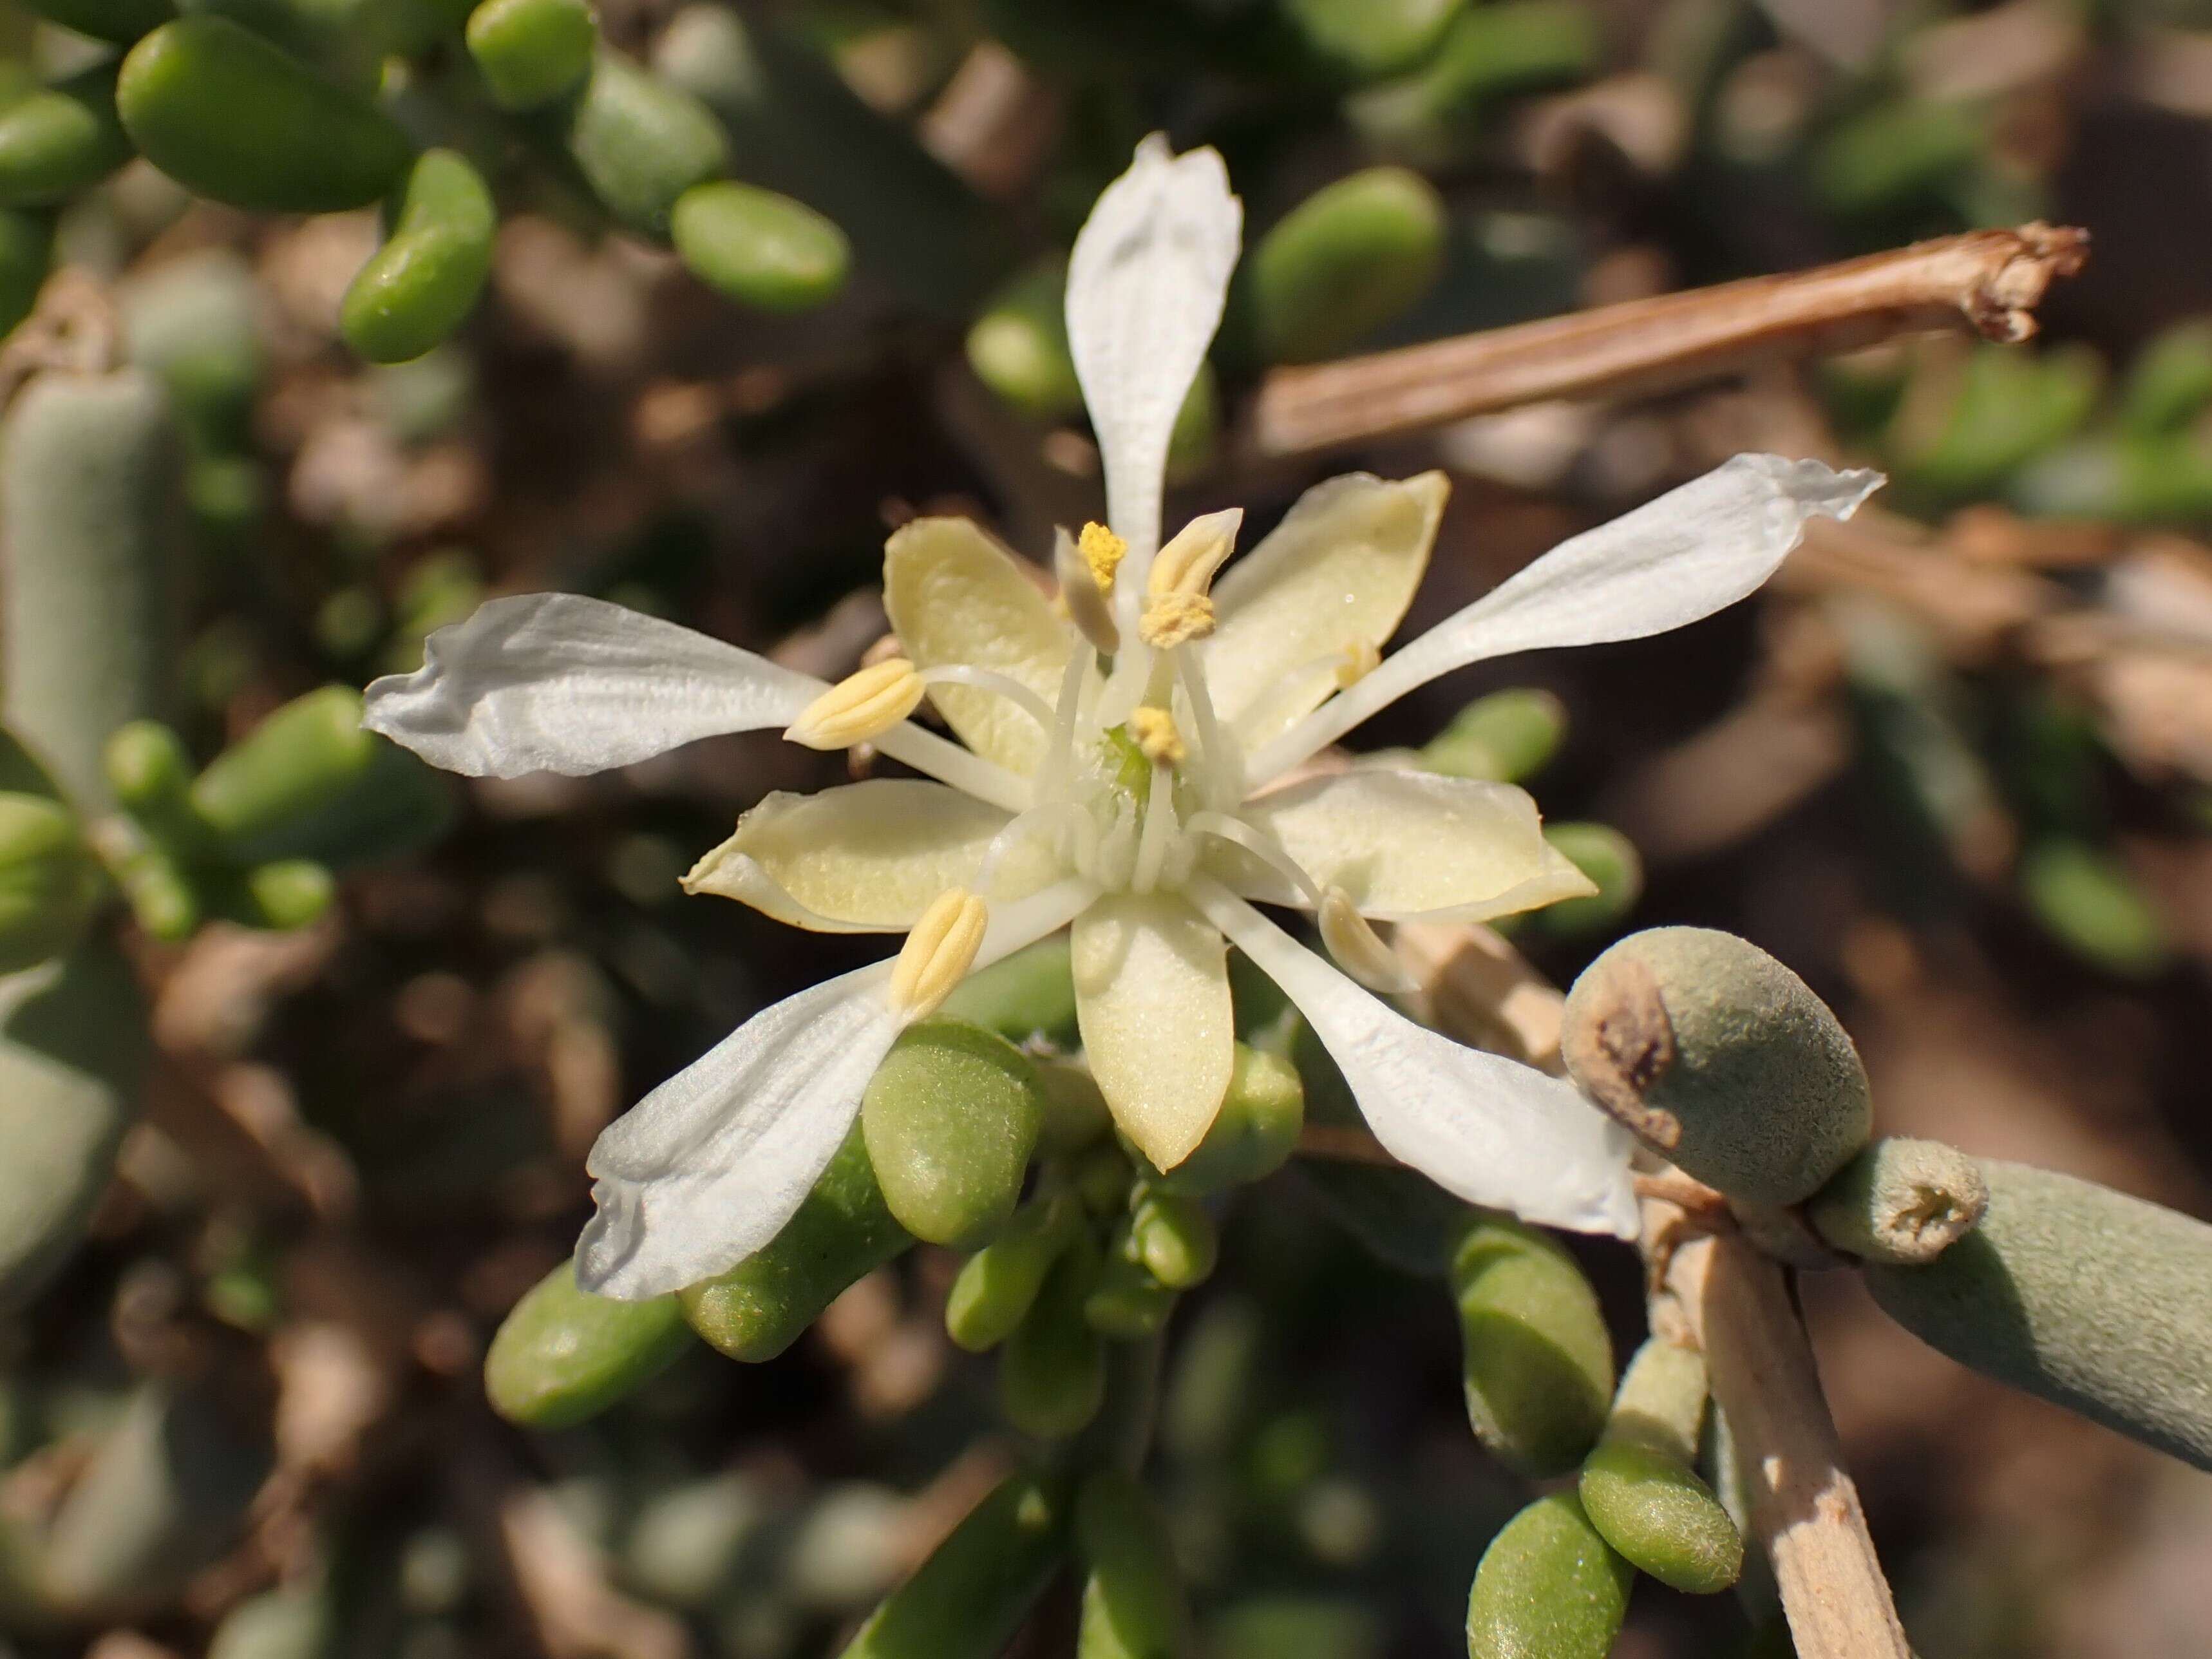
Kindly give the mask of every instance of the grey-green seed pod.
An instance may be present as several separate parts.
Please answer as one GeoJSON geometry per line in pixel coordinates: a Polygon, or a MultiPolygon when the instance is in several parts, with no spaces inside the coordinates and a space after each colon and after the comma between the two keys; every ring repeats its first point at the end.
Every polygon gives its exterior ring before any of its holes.
{"type": "Polygon", "coordinates": [[[1060,1255],[1028,1315],[1000,1350],[998,1377],[1001,1409],[1015,1428],[1043,1440],[1066,1439],[1084,1429],[1099,1412],[1105,1389],[1105,1355],[1100,1335],[1085,1322],[1084,1305],[1097,1279],[1100,1259],[1097,1246],[1081,1235],[1060,1255]]]}
{"type": "Polygon", "coordinates": [[[119,725],[166,712],[176,623],[173,567],[182,548],[181,444],[165,392],[153,377],[136,370],[98,377],[44,374],[16,398],[0,432],[0,536],[8,575],[0,638],[0,676],[8,723],[46,762],[76,802],[91,810],[109,805],[103,762],[104,742],[119,725]]]}
{"type": "Polygon", "coordinates": [[[270,1462],[267,1442],[233,1422],[221,1403],[197,1393],[173,1394],[149,1386],[108,1434],[57,1514],[45,1556],[44,1587],[55,1601],[71,1609],[115,1614],[159,1604],[229,1543],[270,1462]]]}
{"type": "Polygon", "coordinates": [[[95,936],[68,957],[0,981],[0,1143],[9,1152],[0,1163],[0,1310],[14,1310],[35,1294],[73,1249],[112,1172],[116,1151],[137,1109],[150,1048],[143,999],[130,966],[109,944],[95,936]]]}
{"type": "Polygon", "coordinates": [[[770,1243],[725,1273],[681,1291],[684,1316],[699,1335],[727,1357],[749,1363],[771,1359],[784,1352],[837,1297],[860,1278],[905,1250],[914,1241],[893,1217],[878,1182],[861,1130],[856,1124],[798,1212],[770,1243]]]}
{"type": "Polygon", "coordinates": [[[117,64],[112,60],[81,72],[0,110],[0,206],[23,207],[62,204],[97,183],[129,160],[133,151],[114,108],[117,64]]]}
{"type": "Polygon", "coordinates": [[[671,234],[687,270],[715,291],[737,303],[773,313],[797,312],[823,303],[842,289],[848,272],[851,252],[843,233],[831,221],[793,198],[750,185],[717,180],[694,186],[678,199],[672,216],[671,234]]]}
{"type": "Polygon", "coordinates": [[[1018,1473],[985,1498],[903,1584],[880,1606],[843,1651],[840,1659],[994,1659],[1008,1644],[1064,1558],[1068,1527],[1068,1497],[1060,1483],[1018,1473]]]}
{"type": "Polygon", "coordinates": [[[1573,1078],[1599,1105],[1692,1176],[1746,1202],[1789,1205],[1810,1196],[1868,1144],[1872,1103],[1865,1073],[1852,1042],[1826,1006],[1792,971],[1746,940],[1717,930],[1669,927],[1632,934],[1608,949],[1578,978],[1566,1001],[1561,1051],[1573,1078]]]}
{"type": "Polygon", "coordinates": [[[947,1334],[962,1349],[981,1352],[997,1346],[1017,1328],[1033,1304],[1052,1265],[1082,1224],[1082,1205],[1073,1194],[1066,1191],[1033,1200],[1021,1208],[999,1236],[964,1262],[948,1295],[945,1317],[947,1334]]]}
{"type": "Polygon", "coordinates": [[[1535,1500],[1509,1522],[1486,1548],[1473,1583],[1467,1619],[1469,1659],[1605,1659],[1621,1629],[1634,1577],[1634,1569],[1604,1541],[1571,1492],[1557,1492],[1535,1500]]]}
{"type": "Polygon", "coordinates": [[[1464,707],[1419,753],[1422,766],[1449,775],[1515,782],[1540,770],[1557,751],[1565,735],[1568,714],[1557,696],[1536,688],[1511,688],[1487,695],[1464,707]]]}
{"type": "Polygon", "coordinates": [[[2072,1410],[2203,1468],[2212,1469],[2212,1310],[2208,1310],[2204,1287],[2212,1282],[2212,1225],[2085,1181],[2013,1163],[1977,1160],[1990,1194],[1979,1225],[1925,1267],[1866,1266],[1863,1276],[1880,1306],[1906,1329],[1961,1364],[2072,1410]]]}
{"type": "Polygon", "coordinates": [[[904,1031],[865,1091],[860,1118],[870,1159],[891,1213],[914,1236],[935,1243],[971,1249],[1001,1229],[1013,1213],[1047,1106],[1035,1066],[1004,1038],[961,1020],[937,1018],[919,1022],[904,1031]]]}
{"type": "Polygon", "coordinates": [[[1200,1146],[1171,1172],[1150,1175],[1152,1184],[1163,1193],[1201,1196],[1262,1178],[1283,1166],[1294,1151],[1304,1123],[1304,1091],[1297,1069],[1284,1059],[1240,1042],[1236,1047],[1231,1079],[1223,1103],[1200,1146]]]}
{"type": "Polygon", "coordinates": [[[1075,1530],[1080,1555],[1089,1571],[1082,1601],[1076,1659],[1187,1659],[1194,1644],[1194,1626],[1164,1518],[1146,1491],[1128,1475],[1109,1470],[1085,1480],[1077,1500],[1075,1530]]]}
{"type": "Polygon", "coordinates": [[[84,839],[74,813],[58,801],[37,794],[0,793],[0,974],[11,974],[36,965],[71,948],[82,933],[103,887],[99,863],[84,839]]]}
{"type": "Polygon", "coordinates": [[[1378,167],[1355,173],[1314,193],[1267,233],[1251,255],[1249,276],[1253,334],[1258,350],[1269,362],[1304,362],[1335,355],[1399,316],[1426,293],[1442,266],[1445,224],[1442,199],[1423,177],[1401,168],[1378,167]]]}
{"type": "Polygon", "coordinates": [[[483,0],[469,15],[465,31],[466,45],[495,100],[510,111],[533,108],[564,96],[580,86],[590,72],[599,39],[597,21],[588,0],[483,0]]]}
{"type": "Polygon", "coordinates": [[[1974,1228],[1988,1207],[1989,1189],[1975,1161],[1966,1153],[1939,1142],[1889,1136],[1870,1145],[1808,1203],[1804,1214],[1826,1243],[1839,1251],[1888,1266],[1921,1266],[1933,1261],[1974,1228]]]}
{"type": "Polygon", "coordinates": [[[502,1322],[486,1354],[483,1376],[486,1394],[495,1411],[512,1422],[542,1429],[566,1428],[611,1407],[672,1364],[694,1340],[677,1297],[673,1294],[635,1303],[595,1296],[575,1285],[573,1260],[558,1265],[519,1301],[502,1322]]]}
{"type": "Polygon", "coordinates": [[[1614,1381],[1611,1344],[1594,1291],[1569,1253],[1553,1238],[1509,1218],[1479,1212],[1463,1233],[1452,1259],[1451,1276],[1462,1328],[1466,1403],[1471,1425],[1483,1444],[1510,1468],[1532,1479],[1550,1478],[1574,1468],[1589,1449],[1605,1423],[1614,1381]]]}
{"type": "Polygon", "coordinates": [[[596,198],[617,221],[640,234],[664,240],[669,234],[671,213],[685,191],[720,174],[727,162],[727,140],[714,115],[699,100],[611,49],[601,48],[582,93],[555,113],[566,150],[596,198]]]}

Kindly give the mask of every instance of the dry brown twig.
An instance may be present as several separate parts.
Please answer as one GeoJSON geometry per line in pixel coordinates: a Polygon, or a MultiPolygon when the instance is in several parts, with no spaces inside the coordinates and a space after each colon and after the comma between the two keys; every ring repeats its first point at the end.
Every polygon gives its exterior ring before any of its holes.
{"type": "Polygon", "coordinates": [[[2087,258],[2087,233],[2033,222],[2016,230],[1984,229],[1814,269],[1675,293],[1310,368],[1277,369],[1266,379],[1250,411],[1243,445],[1256,458],[1280,458],[1540,401],[1650,394],[1790,357],[1845,351],[1913,332],[1965,327],[1996,342],[2018,343],[2036,331],[2033,312],[2053,279],[2074,273],[2087,258]]]}

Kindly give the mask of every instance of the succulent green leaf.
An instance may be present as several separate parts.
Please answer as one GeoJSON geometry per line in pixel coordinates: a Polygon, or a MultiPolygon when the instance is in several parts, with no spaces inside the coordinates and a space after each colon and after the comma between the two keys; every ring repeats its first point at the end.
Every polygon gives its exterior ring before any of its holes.
{"type": "Polygon", "coordinates": [[[356,276],[341,305],[340,330],[354,349],[370,362],[397,364],[421,356],[450,337],[474,308],[489,272],[498,215],[489,190],[473,167],[454,150],[434,149],[422,154],[410,173],[391,235],[356,276]]]}
{"type": "Polygon", "coordinates": [[[1089,1571],[1083,1594],[1076,1659],[1188,1659],[1194,1643],[1193,1621],[1164,1517],[1148,1493],[1129,1475],[1109,1470],[1088,1477],[1077,1497],[1075,1530],[1079,1553],[1089,1571]]]}
{"type": "Polygon", "coordinates": [[[963,1266],[949,1292],[945,1312],[945,1328],[953,1342],[969,1352],[985,1352],[1006,1340],[1027,1316],[1054,1262],[1073,1240],[1082,1221],[1080,1202],[1071,1192],[1034,1199],[1022,1207],[995,1239],[972,1255],[963,1266]]]}
{"type": "Polygon", "coordinates": [[[1418,174],[1398,167],[1377,167],[1351,175],[1314,193],[1266,234],[1250,256],[1247,276],[1255,343],[1268,362],[1304,362],[1336,355],[1398,317],[1424,295],[1442,268],[1445,231],[1444,208],[1434,188],[1418,174]]]}
{"type": "Polygon", "coordinates": [[[495,100],[509,110],[530,109],[555,100],[575,90],[590,73],[599,41],[598,21],[589,0],[484,0],[470,13],[465,32],[468,49],[495,100]]]}
{"type": "Polygon", "coordinates": [[[1106,1358],[1100,1334],[1085,1321],[1085,1304],[1098,1281],[1100,1250],[1087,1237],[1079,1237],[1055,1261],[1032,1307],[1000,1350],[998,1377],[1000,1406],[1009,1422],[1025,1433],[1044,1440],[1062,1440],[1080,1431],[1097,1415],[1105,1392],[1106,1358]]]}
{"type": "Polygon", "coordinates": [[[0,110],[0,206],[13,208],[60,204],[89,188],[130,159],[133,149],[116,113],[117,63],[112,60],[86,70],[0,110]]]}
{"type": "Polygon", "coordinates": [[[1482,1443],[1510,1468],[1530,1478],[1548,1478],[1571,1470],[1590,1449],[1605,1423],[1614,1381],[1611,1344],[1594,1291],[1570,1254],[1551,1237],[1504,1216],[1477,1213],[1462,1235],[1450,1267],[1462,1338],[1464,1393],[1470,1422],[1482,1443]]]}
{"type": "Polygon", "coordinates": [[[1624,1623],[1634,1571],[1594,1528],[1574,1494],[1562,1492],[1539,1498],[1518,1513],[1492,1540],[1478,1567],[1468,1603],[1468,1635],[1469,1659],[1606,1659],[1624,1623]]]}
{"type": "Polygon", "coordinates": [[[617,221],[640,234],[663,240],[669,235],[672,210],[687,191],[720,174],[727,162],[727,141],[714,114],[695,97],[603,46],[580,94],[549,112],[563,148],[594,196],[617,221]]]}
{"type": "Polygon", "coordinates": [[[0,793],[0,974],[13,974],[70,950],[84,930],[104,887],[100,864],[87,843],[74,813],[60,803],[37,794],[0,793]]]}
{"type": "Polygon", "coordinates": [[[848,275],[850,251],[843,233],[825,216],[789,197],[749,185],[720,180],[693,186],[678,199],[670,226],[677,251],[690,271],[723,296],[740,304],[771,313],[797,312],[821,304],[841,291],[848,275]]]}
{"type": "Polygon", "coordinates": [[[841,1659],[997,1659],[1065,1558],[1068,1530],[1068,1495],[1060,1483],[1028,1474],[1015,1474],[983,1499],[899,1589],[883,1602],[842,1653],[841,1659]]]}
{"type": "Polygon", "coordinates": [[[596,1296],[576,1286],[573,1261],[562,1261],[518,1302],[502,1322],[486,1354],[484,1388],[494,1409],[510,1421],[542,1430],[569,1426],[604,1412],[670,1366],[692,1343],[682,1309],[673,1295],[631,1303],[596,1296]]]}
{"type": "Polygon", "coordinates": [[[918,1023],[903,1033],[870,1083],[863,1099],[860,1121],[872,1164],[890,1212],[910,1233],[933,1243],[970,1249],[997,1232],[1012,1215],[1046,1111],[1043,1087],[1034,1066],[1006,1039],[960,1020],[939,1017],[918,1023]]]}

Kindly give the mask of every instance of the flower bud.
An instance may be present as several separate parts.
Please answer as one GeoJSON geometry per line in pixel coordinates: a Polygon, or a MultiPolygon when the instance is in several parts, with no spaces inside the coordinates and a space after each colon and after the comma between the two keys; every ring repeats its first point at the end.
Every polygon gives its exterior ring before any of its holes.
{"type": "Polygon", "coordinates": [[[772,1359],[786,1351],[836,1298],[860,1278],[896,1256],[914,1242],[892,1215],[878,1182],[863,1133],[856,1124],[793,1216],[769,1243],[721,1274],[679,1292],[683,1316],[698,1335],[730,1358],[750,1363],[772,1359]]]}
{"type": "Polygon", "coordinates": [[[596,19],[588,0],[483,0],[469,15],[465,31],[466,46],[495,102],[509,110],[525,110],[551,103],[579,88],[591,71],[599,38],[596,19]]]}
{"type": "Polygon", "coordinates": [[[728,181],[714,181],[693,186],[678,199],[672,216],[671,234],[687,270],[725,298],[757,310],[779,313],[800,311],[825,302],[842,289],[849,270],[850,249],[843,233],[830,220],[795,199],[753,185],[728,181]]]}
{"type": "Polygon", "coordinates": [[[74,814],[59,802],[33,794],[0,793],[0,974],[15,973],[70,950],[82,932],[100,897],[103,884],[99,863],[83,838],[74,814]]]}
{"type": "Polygon", "coordinates": [[[1282,1166],[1294,1152],[1304,1121],[1304,1089],[1296,1068],[1279,1057],[1240,1042],[1236,1047],[1230,1082],[1221,1106],[1199,1146],[1171,1172],[1147,1174],[1153,1186],[1161,1192],[1200,1196],[1263,1178],[1282,1166]]]}
{"type": "Polygon", "coordinates": [[[788,740],[817,750],[838,750],[869,740],[908,717],[920,704],[926,688],[914,664],[905,658],[891,658],[861,669],[820,695],[782,734],[788,740]]]}
{"type": "Polygon", "coordinates": [[[2202,1468],[2212,1469],[2212,1319],[2204,1289],[2212,1280],[2212,1225],[2082,1180],[2016,1164],[1980,1158],[1989,1202],[1979,1224],[1924,1267],[1864,1266],[1863,1279],[1883,1310],[1915,1335],[1964,1365],[2062,1406],[2202,1468]]]}
{"type": "Polygon", "coordinates": [[[498,221],[495,205],[483,180],[465,157],[451,149],[432,149],[417,159],[408,176],[390,235],[356,276],[343,298],[340,329],[353,350],[369,362],[391,364],[419,358],[450,337],[473,311],[489,275],[498,221]]]}
{"type": "Polygon", "coordinates": [[[1806,1205],[1806,1216],[1824,1241],[1838,1250],[1888,1266],[1925,1266],[1973,1229],[1987,1208],[1990,1192],[1975,1162],[1969,1155],[1938,1142],[1891,1136],[1873,1142],[1806,1205]]]}
{"type": "Polygon", "coordinates": [[[1561,1052],[1576,1081],[1599,1105],[1691,1176],[1750,1204],[1790,1205],[1815,1192],[1869,1142],[1872,1108],[1866,1076],[1855,1048],[1832,1012],[1795,974],[1750,943],[1723,932],[1669,927],[1631,935],[1607,950],[1577,980],[1565,1005],[1561,1052]]]}
{"type": "Polygon", "coordinates": [[[1267,233],[1249,257],[1249,280],[1254,333],[1260,354],[1268,362],[1307,362],[1338,355],[1409,309],[1431,288],[1442,267],[1447,224],[1443,203],[1428,180],[1404,168],[1384,167],[1354,173],[1313,193],[1267,233]]]}
{"type": "Polygon", "coordinates": [[[1065,1439],[1090,1424],[1103,1403],[1105,1386],[1105,1355],[1100,1336],[1085,1319],[1085,1303],[1097,1283],[1101,1261],[1098,1248],[1080,1233],[1057,1259],[1029,1313],[1000,1350],[998,1376],[1000,1407],[1008,1421],[1023,1432],[1046,1440],[1065,1439]]]}
{"type": "Polygon", "coordinates": [[[225,17],[196,15],[164,24],[138,42],[124,61],[116,97],[122,122],[141,155],[194,193],[240,208],[266,212],[325,212],[364,206],[381,199],[404,175],[414,152],[403,131],[374,105],[225,17]]]}
{"type": "Polygon", "coordinates": [[[1572,1492],[1560,1492],[1539,1498],[1522,1510],[1492,1540],[1477,1570],[1468,1603],[1468,1638],[1470,1659],[1603,1659],[1621,1632],[1635,1570],[1605,1542],[1572,1492]]]}
{"type": "Polygon", "coordinates": [[[968,972],[988,930],[988,906],[983,899],[960,888],[950,889],[932,902],[915,924],[894,965],[886,992],[890,1005],[914,1020],[927,1018],[939,1007],[968,972]]]}
{"type": "Polygon", "coordinates": [[[839,1659],[994,1659],[1012,1642],[1030,1607],[1058,1571],[1064,1557],[1068,1528],[1068,1498],[1061,1483],[1024,1472],[1009,1477],[965,1517],[901,1587],[882,1603],[842,1653],[839,1659]]]}
{"type": "Polygon", "coordinates": [[[956,1277],[947,1299],[945,1317],[946,1331],[956,1345],[971,1352],[987,1352],[1006,1340],[1029,1313],[1053,1264],[1073,1241],[1083,1220],[1080,1201],[1070,1192],[1035,1199],[1022,1207],[995,1239],[969,1257],[956,1277]]]}
{"type": "Polygon", "coordinates": [[[1570,1254],[1550,1237],[1504,1216],[1478,1212],[1462,1235],[1450,1267],[1462,1338],[1465,1396],[1470,1423],[1484,1445],[1515,1472],[1533,1479],[1550,1478],[1572,1469],[1589,1451],[1606,1421],[1614,1378],[1611,1344],[1594,1291],[1570,1254]]]}
{"type": "Polygon", "coordinates": [[[1074,1536],[1088,1574],[1082,1599],[1076,1659],[1178,1659],[1193,1652],[1195,1638],[1190,1608],[1179,1577],[1173,1547],[1159,1508],[1139,1483],[1119,1471],[1103,1471],[1085,1480],[1077,1499],[1074,1536]]]}
{"type": "Polygon", "coordinates": [[[559,1264],[516,1304],[501,1323],[485,1356],[484,1392],[496,1413],[513,1422],[539,1429],[562,1428],[583,1421],[616,1404],[675,1362],[693,1341],[677,1297],[672,1294],[635,1303],[601,1297],[577,1287],[572,1261],[559,1264]]]}
{"type": "Polygon", "coordinates": [[[931,1243],[969,1249],[996,1233],[1012,1215],[1046,1109],[1042,1085],[1031,1063],[1002,1037],[958,1021],[939,1018],[916,1024],[903,1033],[866,1087],[860,1117],[869,1157],[890,1211],[908,1231],[931,1243]]]}

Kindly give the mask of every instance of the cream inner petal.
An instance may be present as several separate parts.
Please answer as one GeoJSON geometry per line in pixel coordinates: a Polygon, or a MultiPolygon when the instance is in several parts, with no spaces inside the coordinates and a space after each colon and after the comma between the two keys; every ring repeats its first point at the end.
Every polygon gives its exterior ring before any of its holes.
{"type": "MultiPolygon", "coordinates": [[[[884,594],[885,609],[904,653],[920,667],[966,666],[1006,675],[1054,706],[1076,635],[1011,553],[967,519],[928,518],[914,520],[894,533],[885,546],[884,594]]],[[[971,686],[939,684],[928,694],[955,732],[977,754],[1018,775],[1032,774],[1046,751],[1049,737],[1030,712],[1008,697],[971,686]]]]}
{"type": "Polygon", "coordinates": [[[1080,1031],[1088,1064],[1120,1127],[1159,1170],[1172,1169],[1190,1154],[1211,1127],[1227,1089],[1233,1059],[1234,1026],[1224,940],[1217,929],[1176,896],[1158,893],[1103,896],[1076,920],[1072,934],[1072,957],[1080,1031]]]}

